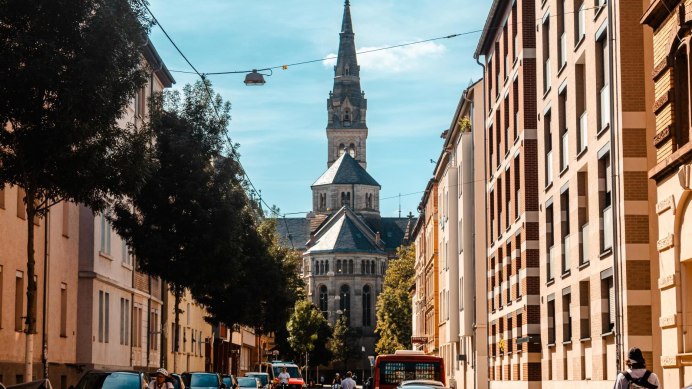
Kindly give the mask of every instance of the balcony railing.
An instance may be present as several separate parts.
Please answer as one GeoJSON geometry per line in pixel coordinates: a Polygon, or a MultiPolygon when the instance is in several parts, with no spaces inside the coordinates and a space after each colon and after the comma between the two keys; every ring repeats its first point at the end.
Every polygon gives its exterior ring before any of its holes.
{"type": "Polygon", "coordinates": [[[553,151],[551,150],[547,152],[546,159],[546,186],[550,185],[553,181],[553,151]]]}
{"type": "Polygon", "coordinates": [[[551,58],[547,58],[544,63],[544,92],[546,92],[550,89],[551,83],[550,59],[551,58]]]}
{"type": "Polygon", "coordinates": [[[603,251],[607,250],[612,248],[613,242],[613,225],[612,206],[607,206],[603,211],[603,218],[602,216],[603,224],[603,251]]]}
{"type": "Polygon", "coordinates": [[[571,249],[570,242],[571,244],[570,235],[566,235],[563,239],[562,244],[562,275],[570,271],[570,253],[571,249]]]}
{"type": "Polygon", "coordinates": [[[580,257],[580,265],[589,262],[589,227],[588,223],[586,223],[580,227],[580,240],[581,244],[580,257]]]}
{"type": "Polygon", "coordinates": [[[569,161],[569,145],[568,130],[565,130],[561,138],[561,170],[563,170],[568,167],[569,161]]]}
{"type": "Polygon", "coordinates": [[[551,246],[548,250],[547,274],[547,280],[549,281],[554,280],[555,272],[555,247],[551,246]]]}
{"type": "Polygon", "coordinates": [[[600,129],[605,129],[609,125],[610,119],[610,102],[609,89],[609,85],[606,84],[600,91],[600,129]]]}
{"type": "Polygon", "coordinates": [[[588,116],[586,111],[584,111],[579,120],[579,152],[583,151],[587,147],[588,143],[588,116]]]}
{"type": "Polygon", "coordinates": [[[562,68],[565,64],[566,66],[567,56],[567,36],[565,32],[563,32],[560,38],[560,48],[559,46],[560,54],[560,68],[562,68]]]}
{"type": "Polygon", "coordinates": [[[577,39],[575,43],[579,42],[584,38],[585,34],[586,26],[585,27],[586,21],[586,4],[585,0],[581,5],[578,12],[578,20],[577,39]]]}

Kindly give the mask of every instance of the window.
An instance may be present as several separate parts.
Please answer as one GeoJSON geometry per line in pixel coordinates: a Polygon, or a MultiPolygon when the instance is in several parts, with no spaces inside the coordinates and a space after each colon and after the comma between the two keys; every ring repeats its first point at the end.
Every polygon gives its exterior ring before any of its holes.
{"type": "Polygon", "coordinates": [[[371,274],[375,274],[376,270],[375,269],[375,261],[370,261],[370,272],[371,274]]]}
{"type": "Polygon", "coordinates": [[[351,258],[351,260],[349,260],[348,269],[348,273],[350,274],[354,274],[354,262],[351,258]]]}
{"type": "MultiPolygon", "coordinates": [[[[132,329],[133,339],[132,343],[133,347],[141,347],[142,335],[142,306],[135,306],[133,310],[133,314],[132,329]]],[[[178,333],[174,335],[173,339],[174,343],[174,350],[177,350],[175,342],[176,341],[175,337],[178,337],[177,341],[177,345],[179,348],[180,341],[179,326],[178,328],[178,333]]]]}
{"type": "Polygon", "coordinates": [[[23,271],[17,271],[15,281],[15,331],[23,332],[24,328],[24,322],[23,318],[24,308],[24,297],[25,293],[23,271]]]}
{"type": "Polygon", "coordinates": [[[17,195],[16,202],[17,208],[16,212],[17,216],[18,217],[24,220],[26,219],[26,211],[24,199],[25,197],[25,192],[22,188],[18,187],[17,188],[17,195]]]}
{"type": "Polygon", "coordinates": [[[513,51],[513,57],[515,61],[518,58],[519,48],[518,30],[517,26],[518,22],[517,8],[516,1],[512,7],[512,21],[511,25],[512,29],[513,43],[512,47],[513,51]]]}
{"type": "Polygon", "coordinates": [[[569,134],[566,121],[567,105],[567,94],[566,89],[563,89],[559,95],[558,100],[559,105],[558,110],[559,127],[560,139],[559,138],[560,146],[560,170],[561,172],[568,168],[569,162],[569,134]]]}
{"type": "Polygon", "coordinates": [[[544,186],[547,187],[552,184],[553,180],[553,146],[552,137],[551,122],[552,118],[550,110],[543,116],[544,134],[545,162],[545,171],[544,186]]]}
{"type": "Polygon", "coordinates": [[[361,269],[360,273],[362,274],[366,274],[366,270],[365,261],[361,260],[360,265],[361,265],[361,269]]]}
{"type": "Polygon", "coordinates": [[[563,335],[563,342],[572,342],[572,319],[570,311],[571,302],[571,298],[570,287],[563,289],[562,296],[562,313],[563,335]]]}
{"type": "Polygon", "coordinates": [[[586,30],[586,8],[584,0],[577,0],[574,5],[574,9],[579,11],[574,13],[575,21],[574,20],[575,32],[575,45],[577,45],[584,39],[586,30]]]}
{"type": "Polygon", "coordinates": [[[349,147],[349,155],[354,158],[356,157],[356,149],[354,144],[352,142],[349,147]]]}
{"type": "Polygon", "coordinates": [[[508,354],[513,352],[513,320],[511,315],[507,317],[507,333],[508,333],[506,342],[508,354]]]}
{"type": "Polygon", "coordinates": [[[120,317],[120,345],[129,345],[130,329],[130,301],[124,298],[120,298],[120,308],[121,312],[120,317]]]}
{"type": "Polygon", "coordinates": [[[674,146],[676,149],[688,143],[690,139],[690,127],[689,70],[689,59],[688,57],[689,43],[680,46],[674,55],[674,64],[673,68],[674,76],[674,90],[675,94],[674,107],[675,118],[674,133],[674,146]]]}
{"type": "Polygon", "coordinates": [[[63,201],[62,204],[62,236],[68,238],[69,236],[69,222],[70,214],[69,210],[70,205],[67,201],[63,201]]]}
{"type": "Polygon", "coordinates": [[[363,316],[362,325],[366,327],[371,326],[372,308],[372,301],[370,289],[370,286],[366,285],[363,288],[362,294],[363,316]]]}
{"type": "Polygon", "coordinates": [[[328,318],[328,290],[326,286],[322,285],[319,289],[319,304],[320,310],[325,317],[326,318],[328,318]]]}
{"type": "Polygon", "coordinates": [[[555,302],[554,297],[555,299],[554,293],[548,296],[547,308],[548,322],[547,320],[548,328],[548,345],[554,345],[556,340],[555,325],[555,302]]]}
{"type": "Polygon", "coordinates": [[[5,209],[5,188],[4,184],[0,184],[0,209],[5,209]]]}
{"type": "Polygon", "coordinates": [[[60,299],[60,337],[67,337],[67,284],[61,282],[60,299]]]}
{"type": "Polygon", "coordinates": [[[612,332],[614,330],[615,318],[615,300],[612,270],[612,268],[601,273],[601,288],[602,320],[602,333],[605,334],[612,332]]]}
{"type": "Polygon", "coordinates": [[[546,14],[543,18],[542,29],[543,55],[543,92],[547,93],[551,86],[551,76],[550,53],[550,15],[546,14]]]}
{"type": "Polygon", "coordinates": [[[341,205],[344,206],[351,206],[351,193],[349,192],[341,192],[341,205]]]}
{"type": "Polygon", "coordinates": [[[587,339],[591,337],[590,316],[590,283],[587,279],[586,281],[579,281],[579,296],[580,310],[579,314],[580,322],[580,339],[587,339]]]}
{"type": "Polygon", "coordinates": [[[489,155],[488,158],[488,165],[489,177],[492,178],[494,170],[493,165],[494,167],[493,163],[494,157],[493,159],[494,142],[493,133],[494,135],[493,127],[491,124],[487,132],[489,137],[488,148],[489,155]]]}
{"type": "Polygon", "coordinates": [[[131,264],[129,251],[126,240],[125,239],[121,239],[121,259],[123,263],[129,265],[131,264]]]}
{"type": "Polygon", "coordinates": [[[545,216],[546,220],[546,228],[545,235],[546,247],[547,259],[546,274],[548,283],[554,279],[555,266],[554,251],[554,225],[553,227],[554,219],[554,212],[552,202],[546,206],[545,216]]]}
{"type": "Polygon", "coordinates": [[[515,238],[515,249],[517,252],[515,257],[516,265],[515,264],[516,269],[515,273],[516,281],[515,286],[516,284],[516,296],[518,300],[522,296],[521,273],[522,266],[521,247],[521,235],[517,234],[515,238]]]}
{"type": "Polygon", "coordinates": [[[513,117],[514,139],[517,140],[519,133],[519,122],[520,124],[519,115],[519,87],[518,78],[513,81],[513,117]]]}
{"type": "Polygon", "coordinates": [[[103,291],[99,291],[98,311],[99,315],[98,322],[98,343],[109,343],[109,293],[103,291]]]}
{"type": "Polygon", "coordinates": [[[570,223],[570,210],[569,191],[568,189],[561,193],[560,198],[561,215],[562,257],[561,266],[562,274],[567,274],[570,270],[570,223]]]}
{"type": "Polygon", "coordinates": [[[609,152],[605,152],[598,160],[599,172],[598,170],[599,180],[599,204],[601,227],[600,231],[601,237],[601,253],[612,249],[613,239],[612,197],[611,199],[612,187],[612,171],[609,152]]]}
{"type": "Polygon", "coordinates": [[[588,139],[589,135],[588,126],[588,115],[586,109],[586,85],[585,64],[577,64],[575,67],[576,90],[575,91],[575,107],[578,114],[578,131],[577,144],[578,154],[585,150],[588,145],[588,139]]]}
{"type": "Polygon", "coordinates": [[[146,101],[146,85],[143,85],[137,92],[135,96],[135,108],[134,106],[135,113],[136,118],[141,118],[145,115],[146,101]]]}
{"type": "Polygon", "coordinates": [[[599,108],[598,112],[599,120],[599,130],[603,130],[609,126],[610,122],[610,112],[609,69],[609,58],[608,37],[608,33],[604,32],[598,39],[596,43],[596,79],[597,89],[599,92],[597,99],[599,108]]]}
{"type": "Polygon", "coordinates": [[[520,162],[520,158],[518,154],[514,159],[514,189],[515,193],[514,208],[514,214],[516,219],[520,218],[520,211],[521,191],[520,162]]]}
{"type": "Polygon", "coordinates": [[[578,214],[579,242],[579,266],[583,265],[589,262],[589,214],[588,216],[589,202],[588,173],[587,171],[578,172],[578,182],[579,210],[578,214]]]}
{"type": "Polygon", "coordinates": [[[350,289],[348,285],[342,285],[340,289],[340,296],[339,307],[343,315],[347,321],[350,321],[350,289]]]}
{"type": "Polygon", "coordinates": [[[159,329],[158,318],[159,314],[157,309],[152,309],[150,313],[149,320],[149,331],[148,336],[149,342],[148,340],[150,350],[158,350],[158,337],[157,335],[161,332],[157,330],[159,329]]]}
{"type": "Polygon", "coordinates": [[[344,121],[344,126],[350,126],[351,122],[351,114],[349,109],[346,109],[344,112],[344,116],[343,123],[344,121]]]}
{"type": "Polygon", "coordinates": [[[101,233],[101,246],[100,250],[102,254],[110,255],[111,251],[111,227],[110,222],[105,215],[102,214],[100,217],[101,233]]]}
{"type": "Polygon", "coordinates": [[[559,40],[558,42],[559,68],[562,69],[566,65],[567,57],[567,35],[565,31],[565,21],[566,17],[565,6],[566,0],[559,0],[557,3],[557,22],[558,36],[559,40]]]}
{"type": "Polygon", "coordinates": [[[505,172],[505,207],[504,211],[505,215],[505,225],[506,229],[510,229],[511,217],[511,211],[512,207],[511,202],[511,169],[510,165],[507,165],[507,169],[505,172]]]}

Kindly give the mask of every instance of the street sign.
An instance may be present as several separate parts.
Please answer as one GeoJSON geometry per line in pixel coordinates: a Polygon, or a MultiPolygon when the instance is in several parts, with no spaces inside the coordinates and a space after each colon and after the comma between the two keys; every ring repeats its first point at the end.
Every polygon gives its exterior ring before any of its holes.
{"type": "Polygon", "coordinates": [[[371,367],[373,367],[374,366],[375,358],[374,356],[368,356],[368,359],[371,367]]]}
{"type": "Polygon", "coordinates": [[[421,336],[417,337],[411,337],[411,340],[412,344],[424,344],[428,342],[428,341],[427,337],[421,336]]]}

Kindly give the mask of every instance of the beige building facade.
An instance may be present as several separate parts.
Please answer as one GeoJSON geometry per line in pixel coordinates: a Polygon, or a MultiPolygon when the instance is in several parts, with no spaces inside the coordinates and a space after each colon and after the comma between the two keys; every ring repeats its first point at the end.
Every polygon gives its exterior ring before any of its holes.
{"type": "Polygon", "coordinates": [[[652,287],[660,290],[660,299],[653,302],[660,307],[660,313],[653,317],[655,331],[661,333],[661,349],[657,358],[662,370],[663,388],[680,388],[692,383],[692,263],[692,154],[690,111],[690,39],[692,35],[689,22],[692,1],[650,1],[642,18],[642,23],[652,28],[646,32],[653,32],[653,54],[649,56],[652,61],[652,71],[645,73],[647,87],[653,90],[653,102],[650,106],[655,116],[655,124],[649,127],[655,132],[647,137],[647,146],[655,148],[655,156],[650,164],[649,177],[655,184],[657,202],[651,216],[658,226],[655,236],[659,260],[657,278],[652,279],[652,287]]]}

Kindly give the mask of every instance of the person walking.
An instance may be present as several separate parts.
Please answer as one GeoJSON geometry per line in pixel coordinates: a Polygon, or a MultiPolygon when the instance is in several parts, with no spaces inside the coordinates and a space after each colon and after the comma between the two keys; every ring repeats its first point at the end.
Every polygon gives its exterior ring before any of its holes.
{"type": "Polygon", "coordinates": [[[342,381],[339,373],[337,372],[335,375],[335,376],[332,383],[332,389],[340,389],[341,387],[342,381]]]}
{"type": "Polygon", "coordinates": [[[625,371],[618,374],[614,385],[614,389],[657,389],[660,385],[659,380],[656,374],[646,369],[645,360],[640,349],[636,347],[632,347],[629,351],[626,363],[628,367],[625,371]]]}
{"type": "Polygon", "coordinates": [[[287,388],[289,383],[290,375],[287,371],[287,367],[283,367],[281,372],[278,376],[279,380],[279,386],[283,389],[287,388]]]}
{"type": "Polygon", "coordinates": [[[342,389],[355,389],[356,387],[356,383],[353,379],[351,370],[346,373],[346,377],[342,382],[342,386],[341,384],[342,389]]]}
{"type": "Polygon", "coordinates": [[[170,382],[170,377],[168,371],[160,367],[154,374],[154,379],[152,379],[148,385],[148,389],[174,389],[174,386],[172,382],[170,382]]]}

